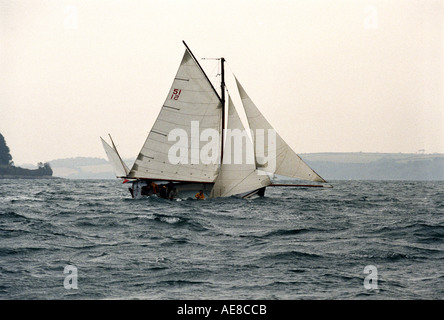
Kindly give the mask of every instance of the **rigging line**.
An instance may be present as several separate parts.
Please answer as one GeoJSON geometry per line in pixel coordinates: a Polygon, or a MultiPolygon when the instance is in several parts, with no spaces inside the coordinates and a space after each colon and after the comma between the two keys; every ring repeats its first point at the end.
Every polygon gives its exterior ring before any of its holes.
{"type": "Polygon", "coordinates": [[[219,95],[215,88],[211,82],[208,78],[208,77],[196,58],[193,53],[188,46],[185,41],[182,41],[185,46],[187,51],[190,55],[206,79],[211,86],[215,94],[222,103],[222,99],[219,95]]]}
{"type": "Polygon", "coordinates": [[[126,171],[128,171],[127,168],[126,164],[125,164],[120,155],[119,152],[118,152],[113,140],[110,134],[109,135],[110,139],[112,143],[114,149],[123,167],[126,174],[130,173],[126,171]]]}
{"type": "MultiPolygon", "coordinates": [[[[218,87],[219,83],[218,84],[218,79],[221,75],[221,69],[220,71],[221,66],[220,63],[216,63],[216,64],[211,70],[208,74],[209,81],[211,82],[214,88],[218,87]],[[217,72],[215,75],[215,71],[217,68],[217,72]]],[[[200,58],[200,60],[215,60],[219,61],[222,59],[220,58],[200,58]]]]}

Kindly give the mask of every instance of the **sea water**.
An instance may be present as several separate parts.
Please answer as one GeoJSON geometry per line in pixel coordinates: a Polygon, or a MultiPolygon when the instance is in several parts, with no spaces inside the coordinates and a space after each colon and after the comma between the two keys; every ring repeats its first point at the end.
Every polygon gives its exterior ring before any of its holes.
{"type": "Polygon", "coordinates": [[[126,185],[117,180],[82,180],[48,179],[20,180],[0,180],[0,299],[292,299],[444,299],[444,182],[392,181],[332,181],[333,188],[267,188],[265,197],[251,200],[232,198],[174,201],[157,198],[132,199],[126,185]]]}

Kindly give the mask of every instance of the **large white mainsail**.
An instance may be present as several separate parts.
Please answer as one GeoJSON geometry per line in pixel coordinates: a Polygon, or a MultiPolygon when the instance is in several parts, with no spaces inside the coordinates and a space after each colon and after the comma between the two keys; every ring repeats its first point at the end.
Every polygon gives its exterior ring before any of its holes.
{"type": "Polygon", "coordinates": [[[117,178],[118,177],[125,177],[129,174],[129,169],[125,163],[124,163],[120,157],[114,144],[111,139],[113,146],[110,146],[102,137],[101,139],[102,143],[105,151],[110,162],[115,172],[117,178]]]}
{"type": "Polygon", "coordinates": [[[270,144],[268,137],[268,130],[275,130],[261,113],[247,94],[236,77],[238,89],[245,111],[252,134],[253,141],[255,148],[255,154],[258,167],[267,172],[284,176],[306,180],[321,182],[327,182],[312,169],[295,153],[281,137],[278,133],[274,131],[275,139],[271,139],[270,144]],[[260,141],[258,142],[265,147],[261,150],[256,149],[256,141],[260,141]],[[268,163],[273,163],[273,166],[265,166],[264,164],[266,157],[268,163]]]}
{"type": "MultiPolygon", "coordinates": [[[[187,139],[197,132],[192,132],[192,124],[198,124],[199,128],[198,135],[205,129],[213,129],[220,133],[221,129],[221,101],[215,90],[190,52],[186,50],[179,68],[170,90],[163,106],[128,176],[134,178],[199,182],[214,182],[218,172],[219,162],[206,163],[191,161],[190,157],[196,150],[201,148],[199,138],[197,138],[197,145],[188,141],[184,160],[177,164],[170,162],[169,153],[177,141],[169,141],[168,136],[172,130],[180,130],[187,139]]],[[[215,150],[219,150],[218,158],[220,154],[220,144],[219,140],[211,142],[216,144],[215,150]]]]}
{"type": "Polygon", "coordinates": [[[228,95],[228,117],[226,141],[224,151],[224,155],[219,174],[216,180],[211,193],[210,197],[228,197],[234,195],[244,194],[251,191],[254,191],[270,184],[271,182],[267,174],[260,175],[256,169],[253,152],[253,148],[251,140],[245,134],[245,129],[230,97],[228,95]],[[238,143],[231,141],[237,139],[238,143]],[[251,150],[251,155],[247,154],[251,150]]]}

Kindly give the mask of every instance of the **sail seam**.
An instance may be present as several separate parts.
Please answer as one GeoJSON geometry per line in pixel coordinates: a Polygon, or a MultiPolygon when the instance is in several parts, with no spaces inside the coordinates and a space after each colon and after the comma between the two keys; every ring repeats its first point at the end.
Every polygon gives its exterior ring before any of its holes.
{"type": "MultiPolygon", "coordinates": [[[[165,167],[170,166],[175,166],[173,167],[180,166],[182,169],[185,165],[188,169],[196,171],[194,172],[200,172],[204,174],[206,173],[214,175],[216,174],[211,174],[215,171],[214,170],[210,168],[207,167],[210,166],[214,166],[217,164],[205,164],[204,167],[200,167],[199,169],[195,168],[192,168],[193,164],[181,164],[177,165],[158,160],[154,157],[151,158],[151,162],[155,162],[166,165],[165,166],[165,167]]],[[[145,168],[145,170],[156,170],[142,164],[138,164],[139,169],[140,168],[145,168]]],[[[155,150],[151,150],[158,153],[162,153],[155,150]]],[[[179,170],[179,169],[180,168],[176,169],[179,170]]]]}
{"type": "Polygon", "coordinates": [[[152,130],[150,131],[153,133],[154,133],[167,137],[167,134],[162,133],[152,130]]]}
{"type": "Polygon", "coordinates": [[[164,108],[168,108],[173,109],[178,111],[182,109],[174,107],[173,107],[165,105],[163,105],[164,108]]]}

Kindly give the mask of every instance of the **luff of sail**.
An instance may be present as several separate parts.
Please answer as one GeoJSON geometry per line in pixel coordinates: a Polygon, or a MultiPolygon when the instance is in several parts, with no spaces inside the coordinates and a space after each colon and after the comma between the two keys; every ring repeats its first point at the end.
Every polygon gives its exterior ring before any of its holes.
{"type": "Polygon", "coordinates": [[[268,131],[274,129],[262,114],[245,91],[236,77],[237,86],[245,111],[252,134],[253,141],[255,148],[255,154],[258,167],[267,172],[284,176],[306,180],[321,182],[327,182],[304,162],[287,144],[276,131],[274,131],[275,137],[270,143],[267,135],[268,131]],[[265,147],[260,152],[256,148],[256,140],[265,147]],[[273,162],[274,166],[264,166],[265,158],[267,158],[268,163],[273,162]]]}
{"type": "MultiPolygon", "coordinates": [[[[213,129],[221,132],[221,104],[220,99],[208,79],[190,53],[186,50],[179,68],[164,104],[138,156],[129,174],[129,178],[139,178],[199,182],[213,182],[217,175],[219,165],[217,161],[207,164],[200,162],[196,163],[190,160],[191,154],[201,147],[188,141],[185,157],[180,163],[170,163],[169,152],[177,141],[169,141],[168,136],[172,130],[181,131],[186,139],[192,136],[192,124],[199,124],[199,133],[206,129],[213,129]]],[[[215,149],[220,151],[220,141],[213,141],[216,145],[215,149]]]]}
{"type": "Polygon", "coordinates": [[[228,197],[233,195],[237,195],[256,190],[270,184],[271,182],[267,174],[260,175],[256,169],[254,159],[252,143],[248,136],[244,135],[245,129],[230,97],[228,95],[228,112],[227,127],[228,131],[226,137],[223,161],[221,165],[220,172],[216,180],[211,193],[210,197],[228,197]],[[231,138],[242,141],[240,144],[232,143],[231,138]],[[251,159],[248,154],[248,151],[251,151],[251,159]],[[236,161],[236,156],[240,156],[237,159],[241,161],[236,161]]]}
{"type": "Polygon", "coordinates": [[[129,174],[129,169],[124,162],[123,162],[118,153],[113,142],[113,146],[111,146],[102,138],[101,137],[102,144],[109,160],[115,172],[117,178],[118,177],[125,177],[129,174]]]}

